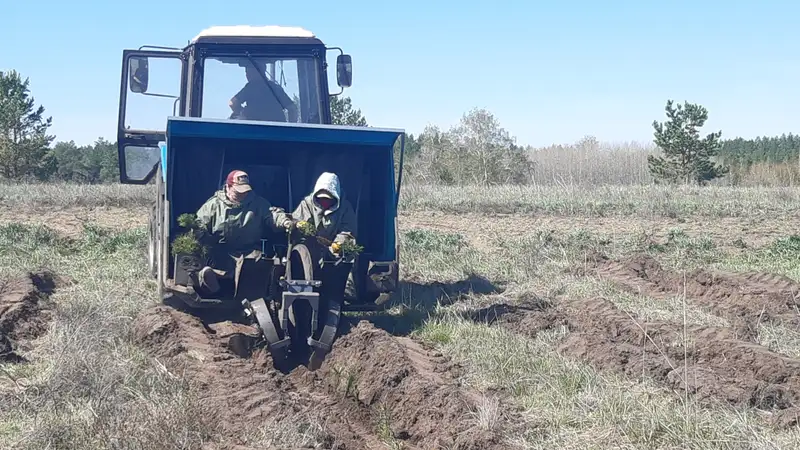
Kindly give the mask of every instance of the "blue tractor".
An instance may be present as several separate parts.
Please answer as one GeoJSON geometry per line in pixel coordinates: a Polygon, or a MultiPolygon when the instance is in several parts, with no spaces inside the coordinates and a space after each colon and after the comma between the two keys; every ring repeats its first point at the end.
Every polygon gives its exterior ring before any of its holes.
{"type": "Polygon", "coordinates": [[[381,309],[398,285],[397,215],[405,134],[402,130],[332,125],[331,99],[352,84],[351,57],[338,48],[329,48],[312,33],[301,28],[270,26],[221,26],[203,30],[183,48],[146,47],[123,52],[118,131],[120,182],[130,184],[155,184],[156,195],[149,222],[149,267],[165,304],[179,306],[204,317],[223,316],[232,310],[259,331],[247,345],[267,345],[276,365],[292,359],[319,364],[337,336],[340,314],[345,311],[381,309]],[[356,212],[358,245],[362,247],[357,257],[318,257],[314,239],[290,233],[263,236],[260,255],[240,259],[232,283],[213,296],[203,295],[197,287],[197,269],[205,264],[202,254],[172,252],[175,239],[184,231],[178,219],[182,214],[193,214],[224,182],[227,173],[237,169],[248,172],[253,191],[290,214],[324,171],[338,174],[344,194],[356,212]],[[334,94],[329,93],[327,52],[337,50],[336,79],[341,91],[334,94]],[[277,108],[258,108],[258,95],[267,96],[277,108]],[[355,296],[345,301],[344,288],[349,274],[355,296]]]}

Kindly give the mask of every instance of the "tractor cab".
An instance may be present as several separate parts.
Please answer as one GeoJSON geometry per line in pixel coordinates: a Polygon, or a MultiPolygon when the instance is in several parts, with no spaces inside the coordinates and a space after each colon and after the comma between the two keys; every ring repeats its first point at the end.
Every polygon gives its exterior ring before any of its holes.
{"type": "Polygon", "coordinates": [[[118,129],[118,146],[121,183],[145,184],[151,181],[161,156],[159,143],[165,142],[166,116],[175,116],[230,120],[234,119],[305,124],[331,124],[330,95],[338,95],[345,87],[350,87],[352,78],[352,60],[338,48],[327,47],[310,31],[297,27],[265,26],[216,26],[203,30],[183,48],[144,46],[137,50],[123,50],[118,129]],[[336,78],[341,90],[334,94],[329,93],[326,58],[329,51],[338,51],[336,63],[336,78]]]}

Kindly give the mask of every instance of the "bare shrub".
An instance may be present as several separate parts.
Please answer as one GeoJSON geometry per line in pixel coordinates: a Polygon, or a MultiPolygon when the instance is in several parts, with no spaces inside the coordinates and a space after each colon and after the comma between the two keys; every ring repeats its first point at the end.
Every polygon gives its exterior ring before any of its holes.
{"type": "Polygon", "coordinates": [[[486,110],[476,109],[464,115],[458,125],[443,133],[438,127],[428,127],[421,135],[417,143],[420,147],[419,154],[410,159],[408,170],[411,177],[419,182],[434,184],[455,185],[474,184],[478,185],[519,184],[526,184],[530,182],[532,165],[526,155],[523,147],[516,145],[515,140],[505,129],[501,128],[496,118],[486,110]]]}
{"type": "Polygon", "coordinates": [[[542,185],[577,185],[588,186],[611,185],[638,185],[652,183],[652,178],[647,167],[647,156],[659,154],[654,145],[639,144],[634,142],[613,144],[599,142],[590,135],[572,145],[556,145],[529,150],[528,154],[533,164],[533,184],[542,185]]]}

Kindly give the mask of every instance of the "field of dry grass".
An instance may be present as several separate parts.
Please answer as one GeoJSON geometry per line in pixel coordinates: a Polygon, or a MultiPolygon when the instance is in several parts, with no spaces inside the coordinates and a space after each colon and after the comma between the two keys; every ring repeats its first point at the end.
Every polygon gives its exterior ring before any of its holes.
{"type": "Polygon", "coordinates": [[[156,304],[155,287],[145,270],[147,186],[7,186],[0,195],[0,281],[0,299],[13,297],[13,282],[29,272],[51,271],[61,278],[51,294],[37,290],[37,304],[48,317],[38,333],[16,331],[15,352],[28,362],[0,362],[0,448],[184,449],[195,448],[331,448],[341,441],[363,448],[456,448],[473,448],[462,435],[489,448],[672,448],[787,449],[800,447],[800,316],[796,300],[800,287],[800,233],[795,230],[800,190],[787,188],[672,188],[634,185],[590,187],[557,186],[477,188],[405,187],[400,216],[403,288],[388,313],[351,318],[352,329],[336,343],[327,381],[312,381],[309,374],[276,374],[255,363],[215,378],[202,370],[228,357],[211,343],[182,350],[214,353],[176,366],[172,355],[143,346],[137,318],[156,304]],[[221,409],[207,394],[216,384],[228,383],[238,392],[262,381],[284,398],[236,397],[241,416],[221,409]],[[376,368],[397,355],[419,379],[385,385],[376,368]],[[382,349],[381,357],[344,358],[364,338],[382,349]],[[413,405],[414,417],[440,417],[436,430],[419,428],[402,404],[413,405]],[[316,415],[313,405],[328,407],[343,419],[316,415]],[[246,432],[232,429],[231,417],[250,421],[246,432]],[[457,414],[444,398],[458,398],[463,410],[457,414]],[[356,324],[361,318],[377,327],[374,332],[356,324]],[[463,428],[447,423],[460,416],[463,428]],[[415,341],[427,349],[410,351],[415,341]],[[245,378],[241,387],[231,374],[245,378]]]}

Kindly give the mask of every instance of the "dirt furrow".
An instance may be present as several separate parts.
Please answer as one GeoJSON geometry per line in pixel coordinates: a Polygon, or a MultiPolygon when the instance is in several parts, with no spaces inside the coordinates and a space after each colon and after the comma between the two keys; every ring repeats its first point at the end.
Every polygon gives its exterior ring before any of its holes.
{"type": "Polygon", "coordinates": [[[711,403],[723,402],[733,406],[750,407],[772,412],[774,423],[779,426],[796,426],[800,410],[800,360],[778,354],[762,346],[738,339],[733,329],[700,326],[688,327],[672,323],[645,322],[619,309],[610,301],[603,299],[563,299],[553,305],[547,302],[530,302],[515,306],[496,305],[477,314],[476,319],[488,319],[495,324],[523,334],[532,335],[559,324],[567,324],[569,332],[558,348],[561,354],[584,361],[601,371],[611,371],[637,379],[645,376],[680,392],[688,393],[702,402],[711,403]]]}
{"type": "Polygon", "coordinates": [[[24,362],[25,358],[20,354],[20,350],[27,350],[30,346],[30,341],[42,335],[47,329],[48,324],[52,317],[52,309],[44,301],[49,294],[53,292],[57,284],[65,284],[68,280],[56,276],[50,272],[39,272],[8,280],[0,280],[0,362],[24,362]]]}
{"type": "Polygon", "coordinates": [[[313,373],[302,366],[285,375],[274,369],[268,353],[259,349],[248,360],[236,356],[226,348],[227,335],[242,331],[241,326],[228,323],[205,326],[199,319],[160,305],[149,310],[137,319],[136,335],[139,342],[162,360],[173,373],[182,373],[203,397],[202,401],[217,427],[222,444],[246,447],[253,443],[242,437],[262,423],[302,430],[312,423],[321,424],[324,430],[318,438],[326,448],[386,448],[387,443],[399,444],[404,448],[443,448],[466,449],[507,448],[501,441],[505,429],[482,429],[472,417],[480,397],[457,383],[458,368],[444,357],[407,338],[396,338],[366,322],[361,322],[338,339],[322,367],[313,373]]]}
{"type": "Polygon", "coordinates": [[[684,274],[665,269],[654,259],[648,256],[641,255],[621,261],[605,261],[598,266],[597,273],[629,292],[647,295],[658,299],[686,294],[687,300],[726,319],[740,332],[752,339],[756,336],[758,322],[769,322],[800,329],[800,285],[789,278],[767,273],[745,273],[741,274],[697,269],[684,274]]]}
{"type": "Polygon", "coordinates": [[[245,447],[253,443],[251,437],[263,423],[269,423],[272,428],[299,429],[317,421],[324,421],[324,430],[318,438],[329,448],[352,448],[365,447],[371,436],[362,434],[358,429],[353,430],[337,421],[339,414],[333,414],[329,419],[322,417],[327,402],[297,388],[290,379],[274,369],[269,354],[259,349],[248,359],[240,358],[226,348],[227,337],[240,329],[228,322],[209,327],[196,318],[165,306],[158,306],[146,311],[137,318],[135,329],[137,340],[174,373],[183,375],[201,398],[208,414],[208,422],[213,423],[221,445],[237,445],[245,447]]]}

